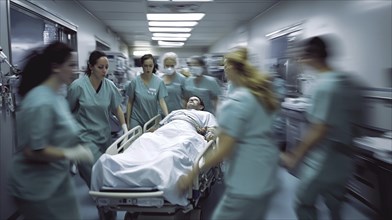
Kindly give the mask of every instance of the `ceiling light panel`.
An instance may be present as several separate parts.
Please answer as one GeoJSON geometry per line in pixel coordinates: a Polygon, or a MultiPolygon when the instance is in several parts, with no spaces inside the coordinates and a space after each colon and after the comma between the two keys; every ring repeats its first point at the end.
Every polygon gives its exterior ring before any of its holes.
{"type": "Polygon", "coordinates": [[[183,46],[184,44],[184,42],[172,42],[162,41],[158,41],[158,45],[163,46],[183,46]]]}
{"type": "Polygon", "coordinates": [[[202,19],[205,15],[204,13],[174,13],[176,14],[168,13],[152,13],[148,14],[147,15],[147,19],[151,21],[197,21],[202,19]]]}
{"type": "Polygon", "coordinates": [[[154,37],[183,37],[187,38],[191,36],[191,34],[189,33],[152,33],[154,37]]]}
{"type": "Polygon", "coordinates": [[[149,31],[152,32],[191,32],[192,28],[175,28],[159,27],[149,27],[149,31]]]}
{"type": "Polygon", "coordinates": [[[147,24],[151,27],[155,26],[162,27],[192,27],[197,25],[199,23],[194,21],[184,22],[165,22],[151,21],[147,24]]]}
{"type": "Polygon", "coordinates": [[[177,37],[152,37],[152,40],[156,40],[156,41],[160,40],[165,41],[185,41],[188,39],[184,37],[183,38],[177,37]]]}

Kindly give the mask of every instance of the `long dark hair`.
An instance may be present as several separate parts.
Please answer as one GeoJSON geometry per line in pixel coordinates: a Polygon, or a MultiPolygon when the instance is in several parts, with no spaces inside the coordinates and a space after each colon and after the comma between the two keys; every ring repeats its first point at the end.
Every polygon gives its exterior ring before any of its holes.
{"type": "Polygon", "coordinates": [[[152,54],[147,54],[143,55],[140,59],[141,65],[143,68],[144,61],[150,59],[152,59],[154,66],[153,70],[151,70],[153,71],[151,72],[155,74],[158,69],[158,65],[156,61],[156,60],[152,54]]]}
{"type": "Polygon", "coordinates": [[[52,73],[53,64],[62,64],[68,60],[71,56],[71,52],[73,51],[70,47],[63,43],[55,41],[44,48],[42,52],[38,49],[36,49],[27,55],[26,58],[27,61],[21,73],[21,81],[18,90],[19,96],[23,97],[32,89],[42,83],[50,77],[52,73]]]}
{"type": "Polygon", "coordinates": [[[102,57],[107,57],[107,56],[104,52],[96,50],[92,52],[91,53],[89,57],[89,59],[87,63],[87,68],[85,72],[88,76],[91,76],[92,70],[91,72],[90,66],[94,66],[97,62],[98,59],[102,57]]]}

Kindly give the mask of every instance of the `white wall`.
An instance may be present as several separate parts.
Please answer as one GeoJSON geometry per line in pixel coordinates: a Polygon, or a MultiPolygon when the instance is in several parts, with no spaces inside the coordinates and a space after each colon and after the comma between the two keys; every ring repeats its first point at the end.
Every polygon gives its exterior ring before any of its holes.
{"type": "MultiPolygon", "coordinates": [[[[359,76],[363,81],[367,82],[369,87],[386,87],[388,83],[387,73],[388,69],[392,67],[392,1],[386,1],[380,0],[378,1],[283,1],[272,8],[267,12],[258,16],[247,25],[248,33],[248,44],[250,56],[257,66],[262,67],[269,49],[269,43],[265,35],[272,32],[299,22],[304,22],[304,27],[303,36],[308,37],[321,34],[332,34],[337,36],[340,42],[338,45],[340,52],[339,56],[332,63],[340,69],[351,72],[359,76]]],[[[237,30],[209,48],[209,52],[226,52],[242,38],[241,34],[237,30]]]]}
{"type": "Polygon", "coordinates": [[[95,49],[95,42],[97,38],[107,44],[111,49],[111,51],[118,51],[122,52],[126,55],[129,54],[127,46],[112,32],[108,31],[107,27],[103,25],[100,21],[96,19],[86,11],[76,2],[72,0],[58,0],[54,1],[44,0],[30,0],[29,2],[41,7],[63,19],[73,24],[77,25],[77,37],[79,64],[79,68],[85,67],[88,59],[89,53],[95,49]]]}

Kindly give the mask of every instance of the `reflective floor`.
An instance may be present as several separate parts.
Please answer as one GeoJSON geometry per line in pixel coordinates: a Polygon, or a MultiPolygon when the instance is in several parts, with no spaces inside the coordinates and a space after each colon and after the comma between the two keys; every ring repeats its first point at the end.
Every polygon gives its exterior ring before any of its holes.
{"type": "MultiPolygon", "coordinates": [[[[298,179],[290,174],[285,169],[279,169],[279,176],[281,180],[281,184],[279,189],[272,201],[271,206],[268,212],[267,217],[268,220],[292,220],[296,219],[294,211],[292,207],[296,186],[298,183],[298,179]]],[[[96,207],[94,201],[88,196],[88,188],[77,174],[74,178],[81,207],[82,216],[84,220],[97,220],[99,219],[96,207]]],[[[209,219],[209,217],[212,213],[223,192],[224,188],[223,184],[216,184],[212,186],[212,191],[208,198],[201,202],[202,214],[202,219],[209,219]]],[[[371,219],[353,206],[351,202],[345,202],[342,213],[344,220],[368,220],[371,219]]],[[[325,205],[321,201],[318,203],[319,215],[319,220],[329,220],[328,211],[325,205]]],[[[118,220],[124,219],[125,212],[118,212],[117,217],[118,220]]]]}

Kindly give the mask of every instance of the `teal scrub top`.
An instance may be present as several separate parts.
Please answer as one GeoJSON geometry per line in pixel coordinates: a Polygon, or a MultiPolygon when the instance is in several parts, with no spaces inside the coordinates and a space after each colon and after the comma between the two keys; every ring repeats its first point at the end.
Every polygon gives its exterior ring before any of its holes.
{"type": "Polygon", "coordinates": [[[128,92],[128,97],[133,100],[132,108],[132,112],[130,118],[138,124],[131,124],[130,128],[132,128],[138,125],[142,126],[149,120],[153,117],[157,115],[160,107],[159,104],[159,100],[166,97],[168,94],[167,90],[162,79],[155,75],[153,75],[148,85],[145,85],[139,74],[129,85],[128,92]]]}
{"type": "Polygon", "coordinates": [[[184,87],[185,77],[179,73],[175,73],[175,76],[171,83],[165,84],[165,85],[167,89],[168,95],[165,99],[165,100],[168,110],[169,113],[175,110],[183,109],[184,107],[184,101],[183,103],[184,95],[184,87]]]}
{"type": "Polygon", "coordinates": [[[111,142],[110,114],[117,112],[117,108],[121,102],[122,96],[113,82],[105,78],[102,81],[101,87],[98,93],[96,91],[93,87],[87,75],[84,75],[72,83],[69,87],[67,97],[70,107],[80,127],[81,131],[80,137],[84,144],[94,144],[100,148],[104,152],[111,142]]]}
{"type": "Polygon", "coordinates": [[[46,86],[42,85],[34,88],[24,97],[16,114],[17,136],[18,140],[17,151],[13,157],[13,162],[10,174],[10,182],[9,186],[11,194],[16,197],[27,200],[44,200],[50,198],[59,188],[70,174],[69,169],[69,160],[59,160],[51,162],[42,162],[30,161],[26,159],[23,153],[23,148],[28,147],[34,150],[41,150],[48,146],[63,148],[75,147],[80,142],[78,137],[79,131],[78,126],[71,113],[64,97],[58,94],[52,89],[46,86]]]}
{"type": "Polygon", "coordinates": [[[225,184],[229,194],[250,197],[257,197],[274,189],[277,181],[276,177],[278,165],[278,156],[279,154],[278,147],[273,145],[272,138],[272,123],[273,113],[269,113],[261,103],[253,96],[249,90],[243,87],[235,87],[226,100],[222,102],[218,109],[217,117],[220,130],[236,140],[234,150],[232,154],[227,160],[227,166],[225,172],[225,184]]]}
{"type": "MultiPolygon", "coordinates": [[[[317,171],[318,170],[327,169],[322,167],[329,166],[323,162],[328,158],[332,158],[337,157],[337,154],[351,154],[352,150],[351,146],[354,135],[353,124],[355,120],[359,120],[357,112],[362,108],[358,91],[350,85],[345,75],[341,73],[331,72],[327,72],[319,75],[319,77],[314,86],[315,89],[311,98],[312,105],[307,110],[307,116],[310,122],[327,124],[329,127],[328,131],[324,139],[319,142],[308,155],[304,161],[307,164],[317,171]]],[[[336,175],[340,171],[334,171],[336,175]]],[[[332,178],[331,176],[327,178],[332,178]]]]}
{"type": "Polygon", "coordinates": [[[355,122],[357,116],[356,112],[361,108],[359,93],[349,83],[347,76],[341,73],[328,72],[320,74],[320,75],[314,87],[315,89],[311,99],[312,103],[307,111],[307,115],[309,120],[314,123],[324,123],[333,128],[328,131],[326,138],[331,141],[338,142],[343,144],[350,145],[353,137],[353,122],[355,122]]]}
{"type": "Polygon", "coordinates": [[[195,84],[195,81],[196,77],[192,76],[186,79],[185,82],[185,93],[187,98],[188,98],[195,95],[196,96],[200,97],[203,101],[205,105],[205,109],[204,110],[209,112],[213,114],[215,113],[215,110],[213,104],[213,100],[217,100],[221,93],[221,89],[215,78],[208,76],[203,75],[201,80],[199,84],[195,84]]]}

